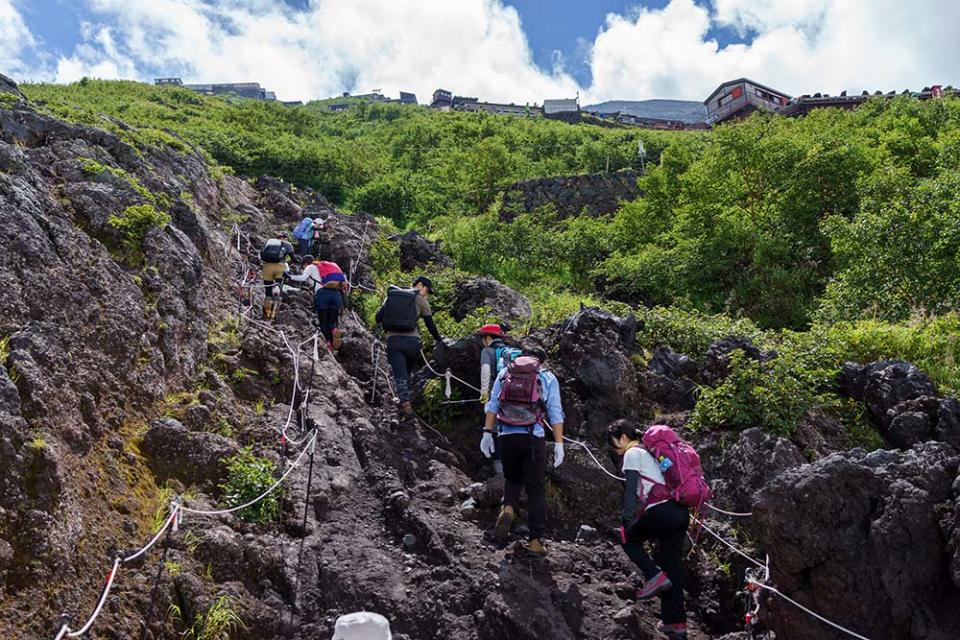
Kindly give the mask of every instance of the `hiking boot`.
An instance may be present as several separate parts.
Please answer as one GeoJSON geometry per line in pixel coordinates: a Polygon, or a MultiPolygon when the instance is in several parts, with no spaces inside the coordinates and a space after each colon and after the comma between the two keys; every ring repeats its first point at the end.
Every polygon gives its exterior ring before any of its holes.
{"type": "Polygon", "coordinates": [[[543,558],[547,555],[547,551],[539,538],[534,538],[527,543],[526,550],[527,554],[533,557],[543,558]]]}
{"type": "Polygon", "coordinates": [[[655,596],[672,588],[672,583],[665,573],[661,570],[644,584],[637,592],[637,600],[646,600],[655,596]]]}
{"type": "Polygon", "coordinates": [[[515,515],[513,507],[506,505],[501,508],[500,514],[497,519],[494,531],[496,538],[502,541],[508,537],[510,528],[515,515]]]}
{"type": "Polygon", "coordinates": [[[658,631],[666,635],[669,640],[686,640],[688,637],[686,623],[680,623],[666,624],[661,621],[657,626],[658,631]]]}
{"type": "Polygon", "coordinates": [[[332,330],[332,350],[339,350],[342,344],[342,333],[340,329],[336,328],[332,330]]]}

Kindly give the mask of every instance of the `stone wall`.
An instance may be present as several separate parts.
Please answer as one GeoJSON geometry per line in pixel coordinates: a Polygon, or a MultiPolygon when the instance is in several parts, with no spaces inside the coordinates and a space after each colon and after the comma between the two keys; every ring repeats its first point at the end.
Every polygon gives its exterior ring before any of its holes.
{"type": "Polygon", "coordinates": [[[529,212],[546,205],[554,205],[561,219],[584,214],[595,216],[611,213],[617,209],[620,201],[636,199],[642,195],[637,183],[638,172],[630,169],[613,173],[547,177],[518,182],[505,189],[501,220],[510,221],[521,213],[529,212]]]}

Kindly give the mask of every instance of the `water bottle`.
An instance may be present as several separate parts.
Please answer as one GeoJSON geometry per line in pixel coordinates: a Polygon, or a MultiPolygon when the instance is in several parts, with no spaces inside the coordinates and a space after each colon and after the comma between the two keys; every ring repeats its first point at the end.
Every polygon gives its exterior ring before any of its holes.
{"type": "Polygon", "coordinates": [[[668,458],[664,456],[660,456],[658,460],[659,466],[661,473],[666,473],[669,468],[673,465],[672,461],[668,458]]]}

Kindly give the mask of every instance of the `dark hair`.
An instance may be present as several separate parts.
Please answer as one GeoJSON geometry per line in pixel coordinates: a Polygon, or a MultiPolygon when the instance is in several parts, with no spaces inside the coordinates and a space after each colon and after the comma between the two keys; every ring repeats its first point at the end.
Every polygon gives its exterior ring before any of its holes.
{"type": "Polygon", "coordinates": [[[546,351],[542,348],[538,346],[526,346],[522,348],[522,355],[531,356],[537,359],[543,364],[546,360],[547,356],[546,351]]]}
{"type": "Polygon", "coordinates": [[[644,431],[638,423],[627,419],[619,419],[608,426],[607,430],[608,438],[613,439],[618,439],[625,435],[631,440],[639,440],[642,436],[644,431]]]}
{"type": "Polygon", "coordinates": [[[310,254],[304,254],[301,258],[301,263],[305,263],[310,262],[311,264],[314,260],[314,256],[310,254]]]}

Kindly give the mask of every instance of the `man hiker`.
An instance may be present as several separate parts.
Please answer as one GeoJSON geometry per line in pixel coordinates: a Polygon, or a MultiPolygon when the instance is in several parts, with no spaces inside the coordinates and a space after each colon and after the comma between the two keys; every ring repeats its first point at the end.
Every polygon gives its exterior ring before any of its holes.
{"type": "Polygon", "coordinates": [[[293,231],[293,235],[298,244],[296,254],[302,259],[303,256],[312,254],[312,247],[314,235],[314,219],[306,215],[298,224],[293,231]]]}
{"type": "Polygon", "coordinates": [[[683,548],[689,522],[689,509],[675,500],[665,475],[679,474],[684,481],[697,483],[690,495],[700,491],[705,499],[710,496],[709,487],[695,479],[701,472],[696,454],[685,453],[685,449],[693,452],[668,426],[655,425],[643,433],[626,420],[618,420],[608,427],[609,442],[623,458],[622,470],[626,479],[622,506],[620,535],[623,550],[644,574],[644,584],[637,592],[637,600],[644,600],[659,596],[661,600],[661,622],[657,628],[671,640],[686,640],[687,635],[684,593],[683,548]],[[644,546],[647,541],[658,541],[657,564],[650,558],[644,546]],[[668,441],[667,455],[655,456],[650,450],[651,444],[668,441]],[[696,464],[691,464],[689,455],[696,457],[696,464]]]}
{"type": "Polygon", "coordinates": [[[505,540],[518,510],[521,490],[526,489],[529,533],[527,551],[531,556],[542,557],[547,554],[543,543],[546,509],[545,500],[546,425],[551,425],[554,444],[554,467],[559,467],[564,460],[563,439],[563,425],[564,419],[559,384],[556,376],[540,364],[545,356],[542,352],[520,355],[507,365],[497,377],[485,407],[485,425],[480,447],[483,454],[489,459],[495,450],[494,435],[497,434],[505,481],[502,505],[495,527],[495,534],[498,539],[505,540]]]}
{"type": "Polygon", "coordinates": [[[343,293],[348,285],[345,276],[337,263],[324,261],[314,262],[313,255],[302,256],[303,269],[301,275],[289,275],[290,280],[301,282],[312,282],[314,286],[314,308],[317,315],[319,327],[325,338],[328,348],[332,350],[339,349],[341,345],[341,333],[337,326],[343,305],[343,293]]]}
{"type": "Polygon", "coordinates": [[[287,267],[287,260],[294,255],[294,250],[291,244],[285,241],[285,234],[281,234],[274,238],[268,239],[260,253],[260,258],[262,262],[262,277],[265,288],[265,295],[263,309],[263,318],[267,320],[273,319],[276,311],[275,296],[278,298],[282,293],[282,283],[287,267]]]}
{"type": "MultiPolygon", "coordinates": [[[[474,334],[479,337],[483,346],[480,358],[481,367],[480,380],[480,399],[484,404],[489,400],[491,383],[506,366],[510,362],[521,354],[521,349],[509,346],[505,341],[505,332],[503,326],[499,324],[485,324],[474,334]]],[[[492,456],[494,469],[497,475],[503,476],[503,467],[499,449],[496,445],[497,437],[494,433],[494,452],[492,456]]]]}
{"type": "Polygon", "coordinates": [[[414,280],[411,290],[391,286],[383,303],[375,316],[376,323],[382,326],[386,334],[387,358],[393,373],[402,417],[406,419],[413,417],[409,373],[418,362],[421,352],[421,341],[418,330],[418,320],[422,319],[425,325],[436,342],[441,342],[442,338],[433,320],[430,306],[427,299],[432,290],[432,281],[423,275],[414,280]]]}

